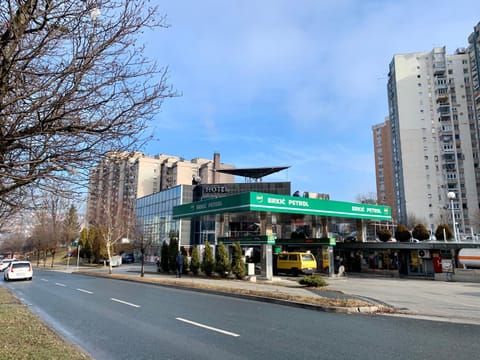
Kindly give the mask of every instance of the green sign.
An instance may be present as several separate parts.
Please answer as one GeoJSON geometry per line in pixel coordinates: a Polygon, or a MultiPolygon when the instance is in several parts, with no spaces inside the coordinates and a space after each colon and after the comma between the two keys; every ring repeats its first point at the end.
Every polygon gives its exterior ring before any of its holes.
{"type": "Polygon", "coordinates": [[[301,244],[319,244],[324,245],[335,246],[336,244],[336,239],[334,238],[312,238],[300,239],[296,238],[298,239],[278,239],[276,240],[276,244],[288,245],[301,244]]]}
{"type": "Polygon", "coordinates": [[[318,199],[314,199],[261,193],[251,193],[251,210],[278,212],[324,216],[356,218],[384,220],[391,220],[391,212],[390,207],[368,204],[364,204],[318,199]]]}
{"type": "Polygon", "coordinates": [[[329,200],[317,199],[253,192],[249,192],[240,194],[201,201],[174,207],[173,212],[173,218],[193,217],[230,212],[230,213],[244,211],[257,211],[322,216],[350,218],[391,221],[391,211],[390,207],[377,205],[344,202],[329,200]]]}
{"type": "Polygon", "coordinates": [[[205,200],[188,204],[176,206],[173,209],[173,218],[191,217],[222,213],[231,212],[250,211],[250,201],[249,192],[235,195],[205,200]]]}
{"type": "Polygon", "coordinates": [[[275,244],[275,236],[273,235],[260,235],[258,236],[236,237],[218,237],[217,240],[218,242],[222,242],[225,244],[231,244],[236,242],[249,244],[275,244]]]}

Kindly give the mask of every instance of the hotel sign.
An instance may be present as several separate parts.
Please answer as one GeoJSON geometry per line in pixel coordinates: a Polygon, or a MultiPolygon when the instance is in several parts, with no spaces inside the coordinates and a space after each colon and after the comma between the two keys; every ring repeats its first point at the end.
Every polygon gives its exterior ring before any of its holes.
{"type": "Polygon", "coordinates": [[[227,187],[226,186],[210,185],[208,186],[202,186],[203,192],[204,193],[227,193],[229,192],[227,187]]]}

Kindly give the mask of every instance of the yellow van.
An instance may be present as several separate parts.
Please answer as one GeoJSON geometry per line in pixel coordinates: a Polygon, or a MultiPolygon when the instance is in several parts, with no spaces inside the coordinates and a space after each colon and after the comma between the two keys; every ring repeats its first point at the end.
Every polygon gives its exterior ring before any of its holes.
{"type": "Polygon", "coordinates": [[[315,257],[309,252],[282,252],[277,256],[275,271],[276,269],[276,273],[284,273],[291,274],[295,276],[301,273],[304,274],[313,274],[317,269],[317,263],[315,257]]]}

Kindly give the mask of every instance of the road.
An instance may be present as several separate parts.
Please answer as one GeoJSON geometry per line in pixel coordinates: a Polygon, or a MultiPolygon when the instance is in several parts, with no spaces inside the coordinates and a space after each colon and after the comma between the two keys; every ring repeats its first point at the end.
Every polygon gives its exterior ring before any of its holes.
{"type": "Polygon", "coordinates": [[[2,283],[54,328],[69,340],[76,343],[96,359],[272,359],[398,359],[473,359],[478,357],[480,346],[478,339],[479,326],[383,316],[333,314],[216,295],[131,282],[77,275],[59,272],[37,270],[33,281],[2,283]]]}

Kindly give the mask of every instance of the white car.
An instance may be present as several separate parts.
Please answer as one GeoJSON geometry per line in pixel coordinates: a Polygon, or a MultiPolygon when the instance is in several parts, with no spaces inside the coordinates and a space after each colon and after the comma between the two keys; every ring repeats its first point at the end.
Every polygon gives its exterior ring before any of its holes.
{"type": "Polygon", "coordinates": [[[0,261],[0,271],[4,272],[3,271],[9,266],[11,262],[16,261],[18,260],[14,258],[12,259],[4,259],[0,261]]]}
{"type": "Polygon", "coordinates": [[[33,276],[33,271],[31,263],[28,261],[12,261],[9,266],[4,272],[4,279],[5,281],[25,279],[28,280],[32,280],[33,276]]]}

